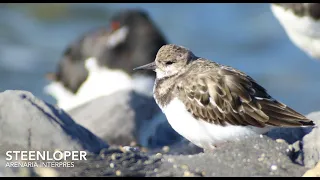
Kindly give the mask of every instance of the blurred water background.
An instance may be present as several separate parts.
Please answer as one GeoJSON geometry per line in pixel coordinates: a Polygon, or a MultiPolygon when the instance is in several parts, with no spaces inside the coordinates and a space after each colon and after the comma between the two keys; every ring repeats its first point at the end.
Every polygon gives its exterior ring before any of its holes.
{"type": "Polygon", "coordinates": [[[291,42],[280,25],[271,12],[268,4],[242,4],[238,3],[210,4],[201,3],[197,4],[132,4],[128,3],[118,4],[100,4],[80,3],[76,4],[62,3],[54,4],[0,4],[0,91],[11,89],[27,90],[42,99],[50,103],[55,103],[54,99],[44,94],[43,87],[49,83],[45,78],[45,73],[54,71],[61,56],[67,45],[85,32],[100,26],[107,26],[111,15],[120,9],[137,7],[142,8],[149,12],[150,16],[171,43],[185,46],[192,50],[196,55],[211,59],[219,63],[232,66],[245,72],[258,81],[261,85],[265,87],[272,96],[283,102],[300,112],[305,114],[320,109],[320,80],[319,76],[320,62],[313,60],[295,46],[291,42]]]}

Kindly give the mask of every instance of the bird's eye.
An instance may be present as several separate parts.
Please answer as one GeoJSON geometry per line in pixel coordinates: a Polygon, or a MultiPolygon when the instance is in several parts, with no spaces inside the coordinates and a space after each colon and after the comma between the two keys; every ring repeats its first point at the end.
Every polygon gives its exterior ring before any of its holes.
{"type": "Polygon", "coordinates": [[[173,64],[173,62],[172,61],[168,61],[164,64],[169,65],[173,64]]]}

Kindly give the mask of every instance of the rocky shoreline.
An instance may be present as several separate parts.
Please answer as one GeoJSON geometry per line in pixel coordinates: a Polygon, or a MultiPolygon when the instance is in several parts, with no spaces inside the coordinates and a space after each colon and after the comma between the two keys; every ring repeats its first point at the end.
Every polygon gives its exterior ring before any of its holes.
{"type": "MultiPolygon", "coordinates": [[[[106,106],[102,106],[103,102],[116,103],[105,97],[98,99],[95,103],[87,105],[85,113],[84,108],[67,113],[56,107],[42,101],[35,97],[28,91],[7,91],[0,93],[0,163],[4,165],[0,167],[0,176],[106,176],[165,177],[196,176],[229,176],[240,177],[249,176],[258,177],[262,176],[301,177],[308,171],[307,176],[318,176],[319,167],[315,165],[320,161],[319,152],[320,148],[319,127],[312,128],[278,129],[270,132],[264,136],[248,137],[240,141],[223,145],[211,153],[204,153],[198,148],[177,136],[167,128],[165,121],[158,121],[154,124],[148,124],[161,129],[156,132],[150,132],[149,137],[155,137],[148,141],[141,141],[141,136],[136,134],[149,126],[142,125],[136,126],[136,123],[127,122],[129,125],[122,129],[124,137],[130,136],[132,141],[147,142],[148,148],[138,147],[134,144],[118,142],[116,140],[119,134],[111,133],[119,131],[118,125],[126,123],[125,116],[121,115],[110,119],[114,121],[120,118],[122,123],[109,126],[107,131],[109,135],[105,138],[104,129],[100,127],[100,131],[94,132],[97,125],[105,123],[101,117],[106,116],[105,112],[115,111],[106,106]],[[86,150],[89,154],[86,161],[74,161],[74,167],[36,168],[15,168],[4,167],[6,160],[6,150],[57,150],[86,150]],[[111,143],[107,142],[112,134],[116,135],[111,143]],[[90,124],[90,118],[96,119],[96,125],[90,124]],[[162,131],[161,139],[157,133],[162,131]],[[171,135],[177,139],[170,139],[171,135]],[[161,146],[167,142],[168,146],[161,146]],[[81,121],[79,117],[84,117],[81,121]],[[87,123],[86,127],[82,123],[87,123]],[[131,128],[132,132],[127,130],[131,128]]],[[[133,105],[127,110],[134,122],[137,110],[132,107],[139,107],[143,109],[148,106],[150,112],[152,108],[146,99],[138,105],[133,105]]],[[[312,113],[307,116],[318,124],[320,119],[320,113],[312,113]]],[[[121,104],[126,104],[130,100],[129,96],[121,104]]],[[[142,118],[140,114],[140,119],[150,119],[151,115],[142,118]]],[[[127,109],[118,104],[116,108],[127,109]]]]}

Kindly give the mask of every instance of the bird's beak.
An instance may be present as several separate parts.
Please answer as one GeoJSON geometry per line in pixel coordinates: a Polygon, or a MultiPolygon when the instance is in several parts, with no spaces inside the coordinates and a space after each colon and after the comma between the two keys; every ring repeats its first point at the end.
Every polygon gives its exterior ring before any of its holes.
{"type": "Polygon", "coordinates": [[[156,65],[155,62],[154,62],[141,66],[135,68],[132,70],[155,70],[156,69],[156,65]]]}
{"type": "Polygon", "coordinates": [[[115,32],[117,30],[121,28],[119,27],[121,27],[119,22],[115,21],[113,21],[112,23],[111,21],[110,28],[111,28],[111,32],[115,32]]]}
{"type": "Polygon", "coordinates": [[[53,73],[49,72],[51,73],[46,73],[45,76],[46,79],[50,81],[54,81],[58,78],[57,77],[55,73],[53,73]]]}

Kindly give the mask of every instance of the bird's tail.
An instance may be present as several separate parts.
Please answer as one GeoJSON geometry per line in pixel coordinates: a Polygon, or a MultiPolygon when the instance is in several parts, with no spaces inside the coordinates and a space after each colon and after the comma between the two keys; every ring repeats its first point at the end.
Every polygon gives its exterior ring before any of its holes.
{"type": "Polygon", "coordinates": [[[273,99],[262,99],[258,101],[261,105],[263,113],[264,112],[269,115],[269,119],[267,123],[268,124],[276,126],[291,127],[304,127],[315,126],[315,123],[311,120],[307,118],[303,115],[295,111],[289,107],[284,104],[273,99]]]}

